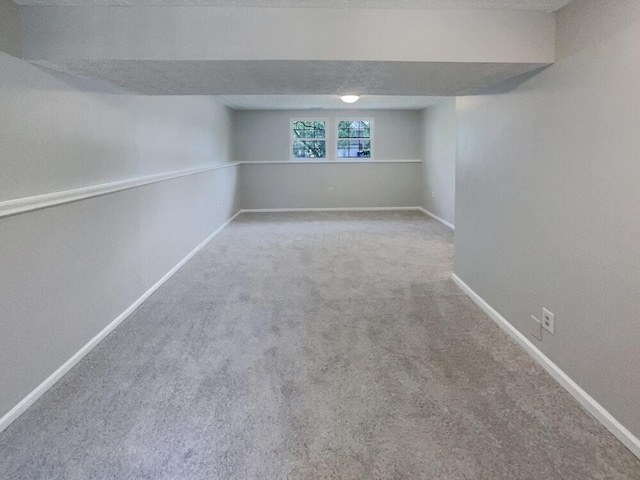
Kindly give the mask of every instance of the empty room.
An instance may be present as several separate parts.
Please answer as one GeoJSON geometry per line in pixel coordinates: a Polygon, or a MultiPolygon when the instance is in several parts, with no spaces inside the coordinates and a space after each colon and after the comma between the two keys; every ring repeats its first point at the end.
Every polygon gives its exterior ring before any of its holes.
{"type": "Polygon", "coordinates": [[[0,480],[211,479],[640,480],[640,3],[636,0],[0,0],[0,480]]]}

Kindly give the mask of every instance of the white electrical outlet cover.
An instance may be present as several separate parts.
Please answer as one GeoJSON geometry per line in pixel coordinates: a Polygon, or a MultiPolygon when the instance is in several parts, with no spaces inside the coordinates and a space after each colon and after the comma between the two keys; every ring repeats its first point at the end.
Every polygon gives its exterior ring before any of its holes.
{"type": "Polygon", "coordinates": [[[543,308],[542,323],[542,328],[543,328],[553,335],[555,330],[554,325],[554,314],[545,308],[543,308]]]}

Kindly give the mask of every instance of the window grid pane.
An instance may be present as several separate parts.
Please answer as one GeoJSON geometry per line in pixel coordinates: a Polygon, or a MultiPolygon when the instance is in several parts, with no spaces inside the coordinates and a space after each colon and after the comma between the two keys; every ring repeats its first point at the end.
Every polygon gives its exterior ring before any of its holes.
{"type": "Polygon", "coordinates": [[[338,138],[370,138],[370,121],[359,121],[340,121],[338,125],[338,138]]]}
{"type": "Polygon", "coordinates": [[[321,121],[295,121],[293,124],[293,128],[294,138],[301,138],[308,139],[312,138],[325,139],[325,122],[321,121]]]}
{"type": "Polygon", "coordinates": [[[292,157],[296,159],[302,159],[317,158],[322,159],[326,158],[326,126],[325,121],[309,120],[299,120],[292,123],[293,132],[292,153],[292,157]]]}
{"type": "Polygon", "coordinates": [[[346,120],[338,122],[338,158],[371,158],[371,129],[370,122],[366,120],[346,120]]]}
{"type": "Polygon", "coordinates": [[[322,140],[321,141],[313,140],[294,140],[293,145],[293,158],[326,158],[326,141],[322,140]]]}
{"type": "Polygon", "coordinates": [[[351,139],[347,140],[338,140],[338,158],[371,158],[371,144],[370,140],[358,139],[351,139]]]}

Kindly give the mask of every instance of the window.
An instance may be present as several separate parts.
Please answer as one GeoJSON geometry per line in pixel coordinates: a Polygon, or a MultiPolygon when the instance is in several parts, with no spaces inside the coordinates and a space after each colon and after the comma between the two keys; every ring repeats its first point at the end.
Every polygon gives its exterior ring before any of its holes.
{"type": "Polygon", "coordinates": [[[290,160],[343,161],[369,161],[373,159],[374,139],[374,118],[354,118],[350,119],[316,118],[290,118],[290,135],[289,142],[290,160]]]}
{"type": "Polygon", "coordinates": [[[338,158],[371,158],[371,120],[343,120],[338,122],[338,158]]]}
{"type": "Polygon", "coordinates": [[[323,120],[292,120],[292,158],[297,159],[317,158],[326,159],[326,122],[323,120]]]}

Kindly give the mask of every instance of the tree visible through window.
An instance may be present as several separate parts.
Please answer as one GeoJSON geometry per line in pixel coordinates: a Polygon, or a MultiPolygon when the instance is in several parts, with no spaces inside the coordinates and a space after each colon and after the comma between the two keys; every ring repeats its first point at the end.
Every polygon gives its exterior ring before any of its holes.
{"type": "Polygon", "coordinates": [[[338,158],[371,158],[371,128],[370,121],[366,120],[347,120],[338,122],[338,158]]]}
{"type": "Polygon", "coordinates": [[[325,121],[293,121],[293,158],[326,158],[326,128],[325,121]]]}

